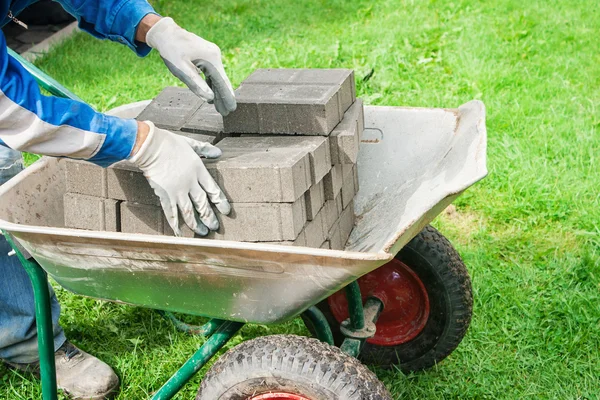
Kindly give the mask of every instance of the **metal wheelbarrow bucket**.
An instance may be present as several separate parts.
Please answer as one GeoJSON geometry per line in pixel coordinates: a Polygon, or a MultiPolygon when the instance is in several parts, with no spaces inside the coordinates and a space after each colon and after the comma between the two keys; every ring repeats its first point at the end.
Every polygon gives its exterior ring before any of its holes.
{"type": "Polygon", "coordinates": [[[480,101],[472,101],[456,109],[431,109],[373,106],[365,106],[365,132],[360,148],[358,164],[360,190],[355,199],[356,224],[344,251],[238,242],[64,229],[63,196],[65,189],[64,161],[53,158],[43,158],[0,188],[0,228],[14,236],[51,277],[70,291],[92,297],[158,309],[235,321],[269,324],[288,320],[362,276],[386,263],[428,223],[466,189],[486,175],[486,146],[485,109],[480,101]]]}

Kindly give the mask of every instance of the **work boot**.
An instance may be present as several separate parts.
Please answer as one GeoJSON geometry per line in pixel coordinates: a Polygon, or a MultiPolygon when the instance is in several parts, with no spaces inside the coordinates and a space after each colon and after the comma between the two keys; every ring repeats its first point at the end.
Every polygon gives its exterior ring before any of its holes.
{"type": "MultiPolygon", "coordinates": [[[[67,340],[55,353],[55,358],[57,385],[61,389],[73,400],[103,400],[111,398],[118,388],[119,383],[119,379],[113,371],[110,366],[93,356],[79,349],[67,340]]],[[[17,369],[31,372],[39,376],[39,362],[25,364],[7,363],[12,367],[17,369]]]]}

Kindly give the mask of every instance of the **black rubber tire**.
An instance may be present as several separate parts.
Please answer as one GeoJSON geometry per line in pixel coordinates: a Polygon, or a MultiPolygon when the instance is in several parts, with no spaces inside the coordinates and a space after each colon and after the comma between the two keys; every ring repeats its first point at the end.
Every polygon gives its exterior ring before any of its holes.
{"type": "MultiPolygon", "coordinates": [[[[460,256],[447,239],[433,227],[427,226],[400,251],[396,257],[412,269],[422,281],[428,294],[430,305],[430,314],[426,325],[421,333],[409,342],[394,346],[383,346],[366,343],[358,359],[367,364],[387,368],[397,366],[405,373],[424,370],[433,367],[453,352],[465,336],[470,323],[472,312],[472,288],[468,272],[460,256]]],[[[339,323],[334,317],[327,301],[326,299],[317,305],[329,322],[333,333],[336,345],[340,346],[344,338],[339,329],[339,323]]],[[[308,329],[314,334],[315,330],[305,318],[308,329]]]]}
{"type": "Polygon", "coordinates": [[[355,359],[345,354],[338,348],[311,338],[292,335],[274,335],[258,338],[244,342],[230,350],[217,360],[203,378],[196,400],[246,400],[264,393],[282,392],[303,396],[312,400],[392,400],[391,396],[381,381],[365,366],[355,359]]]}

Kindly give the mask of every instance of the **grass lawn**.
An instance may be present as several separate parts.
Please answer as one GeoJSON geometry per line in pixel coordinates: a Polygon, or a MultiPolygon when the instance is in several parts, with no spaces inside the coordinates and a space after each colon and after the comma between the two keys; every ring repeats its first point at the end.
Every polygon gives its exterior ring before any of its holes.
{"type": "MultiPolygon", "coordinates": [[[[489,176],[457,201],[457,214],[439,217],[434,224],[456,245],[471,273],[474,289],[474,313],[471,328],[461,346],[445,361],[429,372],[406,376],[397,371],[376,371],[397,399],[477,398],[522,398],[587,399],[600,398],[600,104],[600,13],[597,0],[420,1],[416,0],[348,1],[307,0],[302,2],[242,0],[205,3],[155,0],[157,11],[174,17],[181,25],[221,45],[229,75],[236,86],[256,67],[345,67],[357,70],[357,94],[371,104],[453,108],[472,99],[482,99],[488,108],[489,176]],[[370,81],[362,79],[373,71],[370,81]]],[[[110,363],[122,379],[121,400],[149,397],[203,341],[178,332],[153,311],[86,299],[58,289],[64,310],[61,321],[71,340],[110,363]]],[[[155,96],[164,86],[179,84],[168,72],[156,53],[142,60],[120,45],[78,34],[36,64],[100,110],[155,96]]],[[[41,396],[37,381],[0,368],[0,396],[4,399],[32,399],[41,396]]],[[[281,326],[246,326],[230,345],[261,335],[286,332],[308,334],[300,320],[281,326]]],[[[186,387],[179,399],[193,399],[202,374],[186,387]]]]}

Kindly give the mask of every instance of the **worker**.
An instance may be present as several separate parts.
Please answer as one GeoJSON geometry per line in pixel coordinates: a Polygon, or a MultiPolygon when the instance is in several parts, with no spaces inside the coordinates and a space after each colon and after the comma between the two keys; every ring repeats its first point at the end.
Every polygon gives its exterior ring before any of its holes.
{"type": "MultiPolygon", "coordinates": [[[[20,151],[52,156],[83,159],[104,167],[126,159],[141,169],[159,198],[168,221],[176,234],[180,234],[179,214],[188,226],[200,236],[218,228],[219,222],[210,203],[222,214],[229,214],[230,204],[203,164],[201,157],[213,158],[220,157],[221,151],[212,145],[188,139],[156,127],[152,123],[119,118],[96,112],[87,105],[73,100],[42,95],[34,79],[15,59],[8,55],[5,37],[0,33],[0,162],[0,185],[24,168],[20,151]]],[[[236,103],[231,84],[224,70],[219,47],[181,28],[170,18],[162,17],[144,0],[59,0],[62,6],[77,18],[81,29],[101,39],[108,39],[124,44],[140,56],[146,56],[153,48],[158,51],[168,69],[197,95],[210,103],[224,116],[236,109],[236,103]]],[[[26,274],[16,257],[8,257],[10,248],[5,239],[0,240],[0,358],[13,368],[34,371],[39,368],[39,362],[32,287],[26,274]]],[[[58,323],[60,306],[52,293],[52,312],[57,380],[58,386],[75,399],[105,399],[118,389],[118,378],[108,365],[70,343],[58,323]]],[[[18,13],[34,0],[0,0],[0,15],[4,15],[3,25],[12,20],[19,24],[18,13]]]]}

